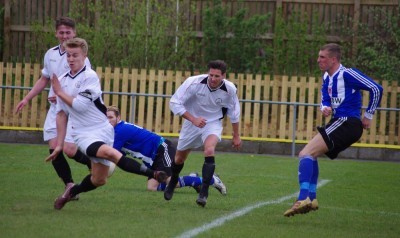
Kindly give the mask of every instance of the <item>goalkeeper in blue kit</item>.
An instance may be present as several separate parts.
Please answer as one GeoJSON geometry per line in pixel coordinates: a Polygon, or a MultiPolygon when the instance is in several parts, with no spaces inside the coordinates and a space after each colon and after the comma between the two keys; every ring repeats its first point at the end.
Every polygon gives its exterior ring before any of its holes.
{"type": "MultiPolygon", "coordinates": [[[[131,157],[143,160],[142,169],[146,170],[147,168],[154,169],[158,171],[164,171],[168,176],[167,182],[171,174],[171,163],[175,156],[176,150],[170,141],[157,134],[147,130],[137,125],[123,121],[121,118],[119,108],[114,106],[109,106],[107,109],[107,117],[110,123],[114,128],[114,142],[113,147],[124,154],[130,155],[131,157]]],[[[198,177],[198,173],[192,173],[187,176],[180,176],[176,187],[193,187],[198,192],[200,192],[202,181],[202,177],[198,177]]],[[[147,185],[147,189],[151,191],[164,191],[167,183],[161,183],[152,177],[148,177],[147,185]]],[[[215,187],[221,194],[226,195],[226,188],[218,175],[214,174],[212,179],[211,186],[215,187]]]]}

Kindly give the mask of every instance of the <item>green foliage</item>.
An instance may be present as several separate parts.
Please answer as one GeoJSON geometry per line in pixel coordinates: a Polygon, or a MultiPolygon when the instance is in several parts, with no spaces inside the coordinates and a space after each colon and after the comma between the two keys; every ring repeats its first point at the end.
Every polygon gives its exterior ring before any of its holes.
{"type": "Polygon", "coordinates": [[[293,11],[286,19],[283,18],[281,9],[277,11],[274,39],[274,74],[301,75],[305,75],[309,74],[314,75],[320,70],[316,67],[316,60],[319,48],[325,41],[326,36],[324,32],[324,24],[318,23],[319,13],[314,11],[313,18],[309,17],[306,12],[293,11]]]}
{"type": "Polygon", "coordinates": [[[81,1],[73,1],[71,14],[78,21],[78,32],[81,37],[86,38],[90,46],[90,59],[94,65],[101,66],[168,69],[183,68],[187,69],[191,64],[190,57],[193,53],[193,34],[190,28],[187,24],[183,24],[186,19],[182,12],[176,12],[176,7],[173,7],[176,1],[170,0],[162,2],[154,0],[147,1],[133,1],[129,2],[119,1],[115,1],[112,6],[105,6],[99,1],[89,4],[87,17],[82,13],[86,5],[81,1]],[[91,19],[94,15],[95,20],[91,19]]]}
{"type": "Polygon", "coordinates": [[[54,33],[55,29],[54,28],[54,22],[53,24],[50,20],[46,20],[44,27],[43,24],[38,22],[38,21],[32,23],[31,26],[32,35],[32,39],[36,39],[30,41],[27,46],[30,50],[31,54],[31,58],[30,61],[33,62],[43,62],[43,59],[44,55],[48,49],[57,45],[58,43],[54,33]]]}
{"type": "Polygon", "coordinates": [[[221,59],[226,61],[233,72],[240,72],[242,73],[249,72],[253,73],[263,71],[266,59],[263,46],[262,34],[265,34],[269,29],[268,21],[271,15],[258,15],[246,17],[248,9],[244,8],[240,8],[233,17],[226,16],[227,8],[222,6],[222,0],[213,0],[211,8],[209,5],[205,12],[203,32],[204,36],[203,41],[204,57],[205,61],[221,59]]]}
{"type": "MultiPolygon", "coordinates": [[[[398,14],[389,14],[382,10],[370,10],[368,14],[374,23],[373,28],[370,24],[359,22],[357,33],[352,29],[342,29],[343,34],[343,38],[348,38],[357,37],[357,46],[355,55],[344,59],[344,63],[349,67],[354,67],[359,68],[366,74],[376,79],[392,81],[390,80],[399,80],[398,72],[400,65],[400,18],[398,14]]],[[[343,43],[345,52],[351,52],[352,48],[351,42],[346,41],[343,43]]]]}
{"type": "MultiPolygon", "coordinates": [[[[193,13],[198,12],[192,1],[179,1],[180,7],[177,11],[177,0],[113,1],[111,5],[106,5],[101,1],[84,1],[72,0],[71,5],[70,16],[77,20],[77,34],[89,42],[89,58],[94,66],[101,66],[167,69],[202,71],[209,60],[220,59],[227,61],[230,72],[299,75],[319,75],[320,71],[316,62],[319,48],[327,42],[327,34],[330,28],[337,28],[337,32],[341,32],[340,41],[344,51],[343,63],[347,66],[356,67],[374,78],[393,80],[398,78],[397,73],[400,62],[400,30],[399,15],[378,10],[370,10],[369,15],[375,24],[359,24],[357,33],[352,29],[347,29],[342,26],[352,26],[353,21],[344,14],[338,16],[336,22],[325,22],[319,11],[314,12],[311,17],[305,13],[292,8],[284,17],[281,9],[276,9],[274,18],[270,15],[250,15],[242,0],[237,3],[237,9],[231,17],[227,14],[232,11],[219,0],[205,1],[207,5],[201,18],[203,38],[196,38],[193,28],[193,13]],[[353,38],[357,36],[357,53],[353,55],[353,38]]],[[[48,20],[44,26],[36,22],[32,24],[32,40],[29,45],[32,57],[31,61],[41,62],[44,53],[48,48],[57,44],[53,31],[52,23],[48,20]]]]}

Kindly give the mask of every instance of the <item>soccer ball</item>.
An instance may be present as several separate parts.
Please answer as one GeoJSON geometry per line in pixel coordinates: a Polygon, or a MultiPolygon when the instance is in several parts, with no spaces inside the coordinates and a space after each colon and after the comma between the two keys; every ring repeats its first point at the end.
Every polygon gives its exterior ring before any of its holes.
{"type": "Polygon", "coordinates": [[[114,172],[116,165],[112,162],[110,162],[109,170],[108,173],[108,177],[111,177],[114,172]]]}

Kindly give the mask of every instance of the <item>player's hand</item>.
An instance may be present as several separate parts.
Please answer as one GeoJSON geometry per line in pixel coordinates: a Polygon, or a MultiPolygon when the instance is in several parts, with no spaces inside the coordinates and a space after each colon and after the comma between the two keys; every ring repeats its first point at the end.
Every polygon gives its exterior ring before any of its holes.
{"type": "Polygon", "coordinates": [[[57,96],[58,94],[58,93],[62,91],[60,82],[59,81],[56,75],[54,73],[51,79],[51,83],[53,90],[54,91],[57,96]]]}
{"type": "Polygon", "coordinates": [[[192,124],[196,126],[196,127],[203,128],[206,124],[206,119],[205,119],[201,117],[197,117],[199,118],[195,118],[192,122],[192,124]]]}
{"type": "Polygon", "coordinates": [[[56,104],[57,102],[56,96],[50,96],[52,97],[48,97],[48,101],[51,103],[56,104]]]}
{"type": "Polygon", "coordinates": [[[325,117],[327,117],[331,115],[332,113],[332,108],[330,107],[324,107],[322,110],[322,115],[325,117]]]}
{"type": "Polygon", "coordinates": [[[369,119],[365,117],[363,117],[362,121],[362,125],[364,129],[369,129],[371,124],[371,119],[369,119]]]}
{"type": "Polygon", "coordinates": [[[237,151],[241,148],[242,142],[239,136],[233,136],[232,141],[232,148],[235,148],[237,151]]]}
{"type": "Polygon", "coordinates": [[[21,112],[23,108],[28,102],[26,99],[22,99],[24,100],[21,100],[18,104],[15,109],[15,114],[21,112]]]}
{"type": "Polygon", "coordinates": [[[62,148],[61,146],[57,146],[52,153],[53,154],[51,154],[44,160],[47,162],[52,161],[57,158],[58,154],[62,152],[62,148]]]}

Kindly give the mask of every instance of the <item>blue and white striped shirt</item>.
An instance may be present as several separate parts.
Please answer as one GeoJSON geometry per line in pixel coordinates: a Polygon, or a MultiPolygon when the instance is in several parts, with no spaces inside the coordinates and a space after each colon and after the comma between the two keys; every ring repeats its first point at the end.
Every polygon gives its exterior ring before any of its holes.
{"type": "Polygon", "coordinates": [[[375,111],[379,105],[382,97],[383,88],[378,84],[358,70],[351,68],[346,68],[341,64],[339,68],[331,77],[326,71],[323,77],[323,82],[321,92],[322,94],[320,108],[327,107],[331,107],[333,111],[333,118],[346,117],[352,117],[361,118],[361,113],[362,101],[361,90],[369,91],[369,101],[368,106],[364,115],[367,119],[372,119],[375,111]]]}

